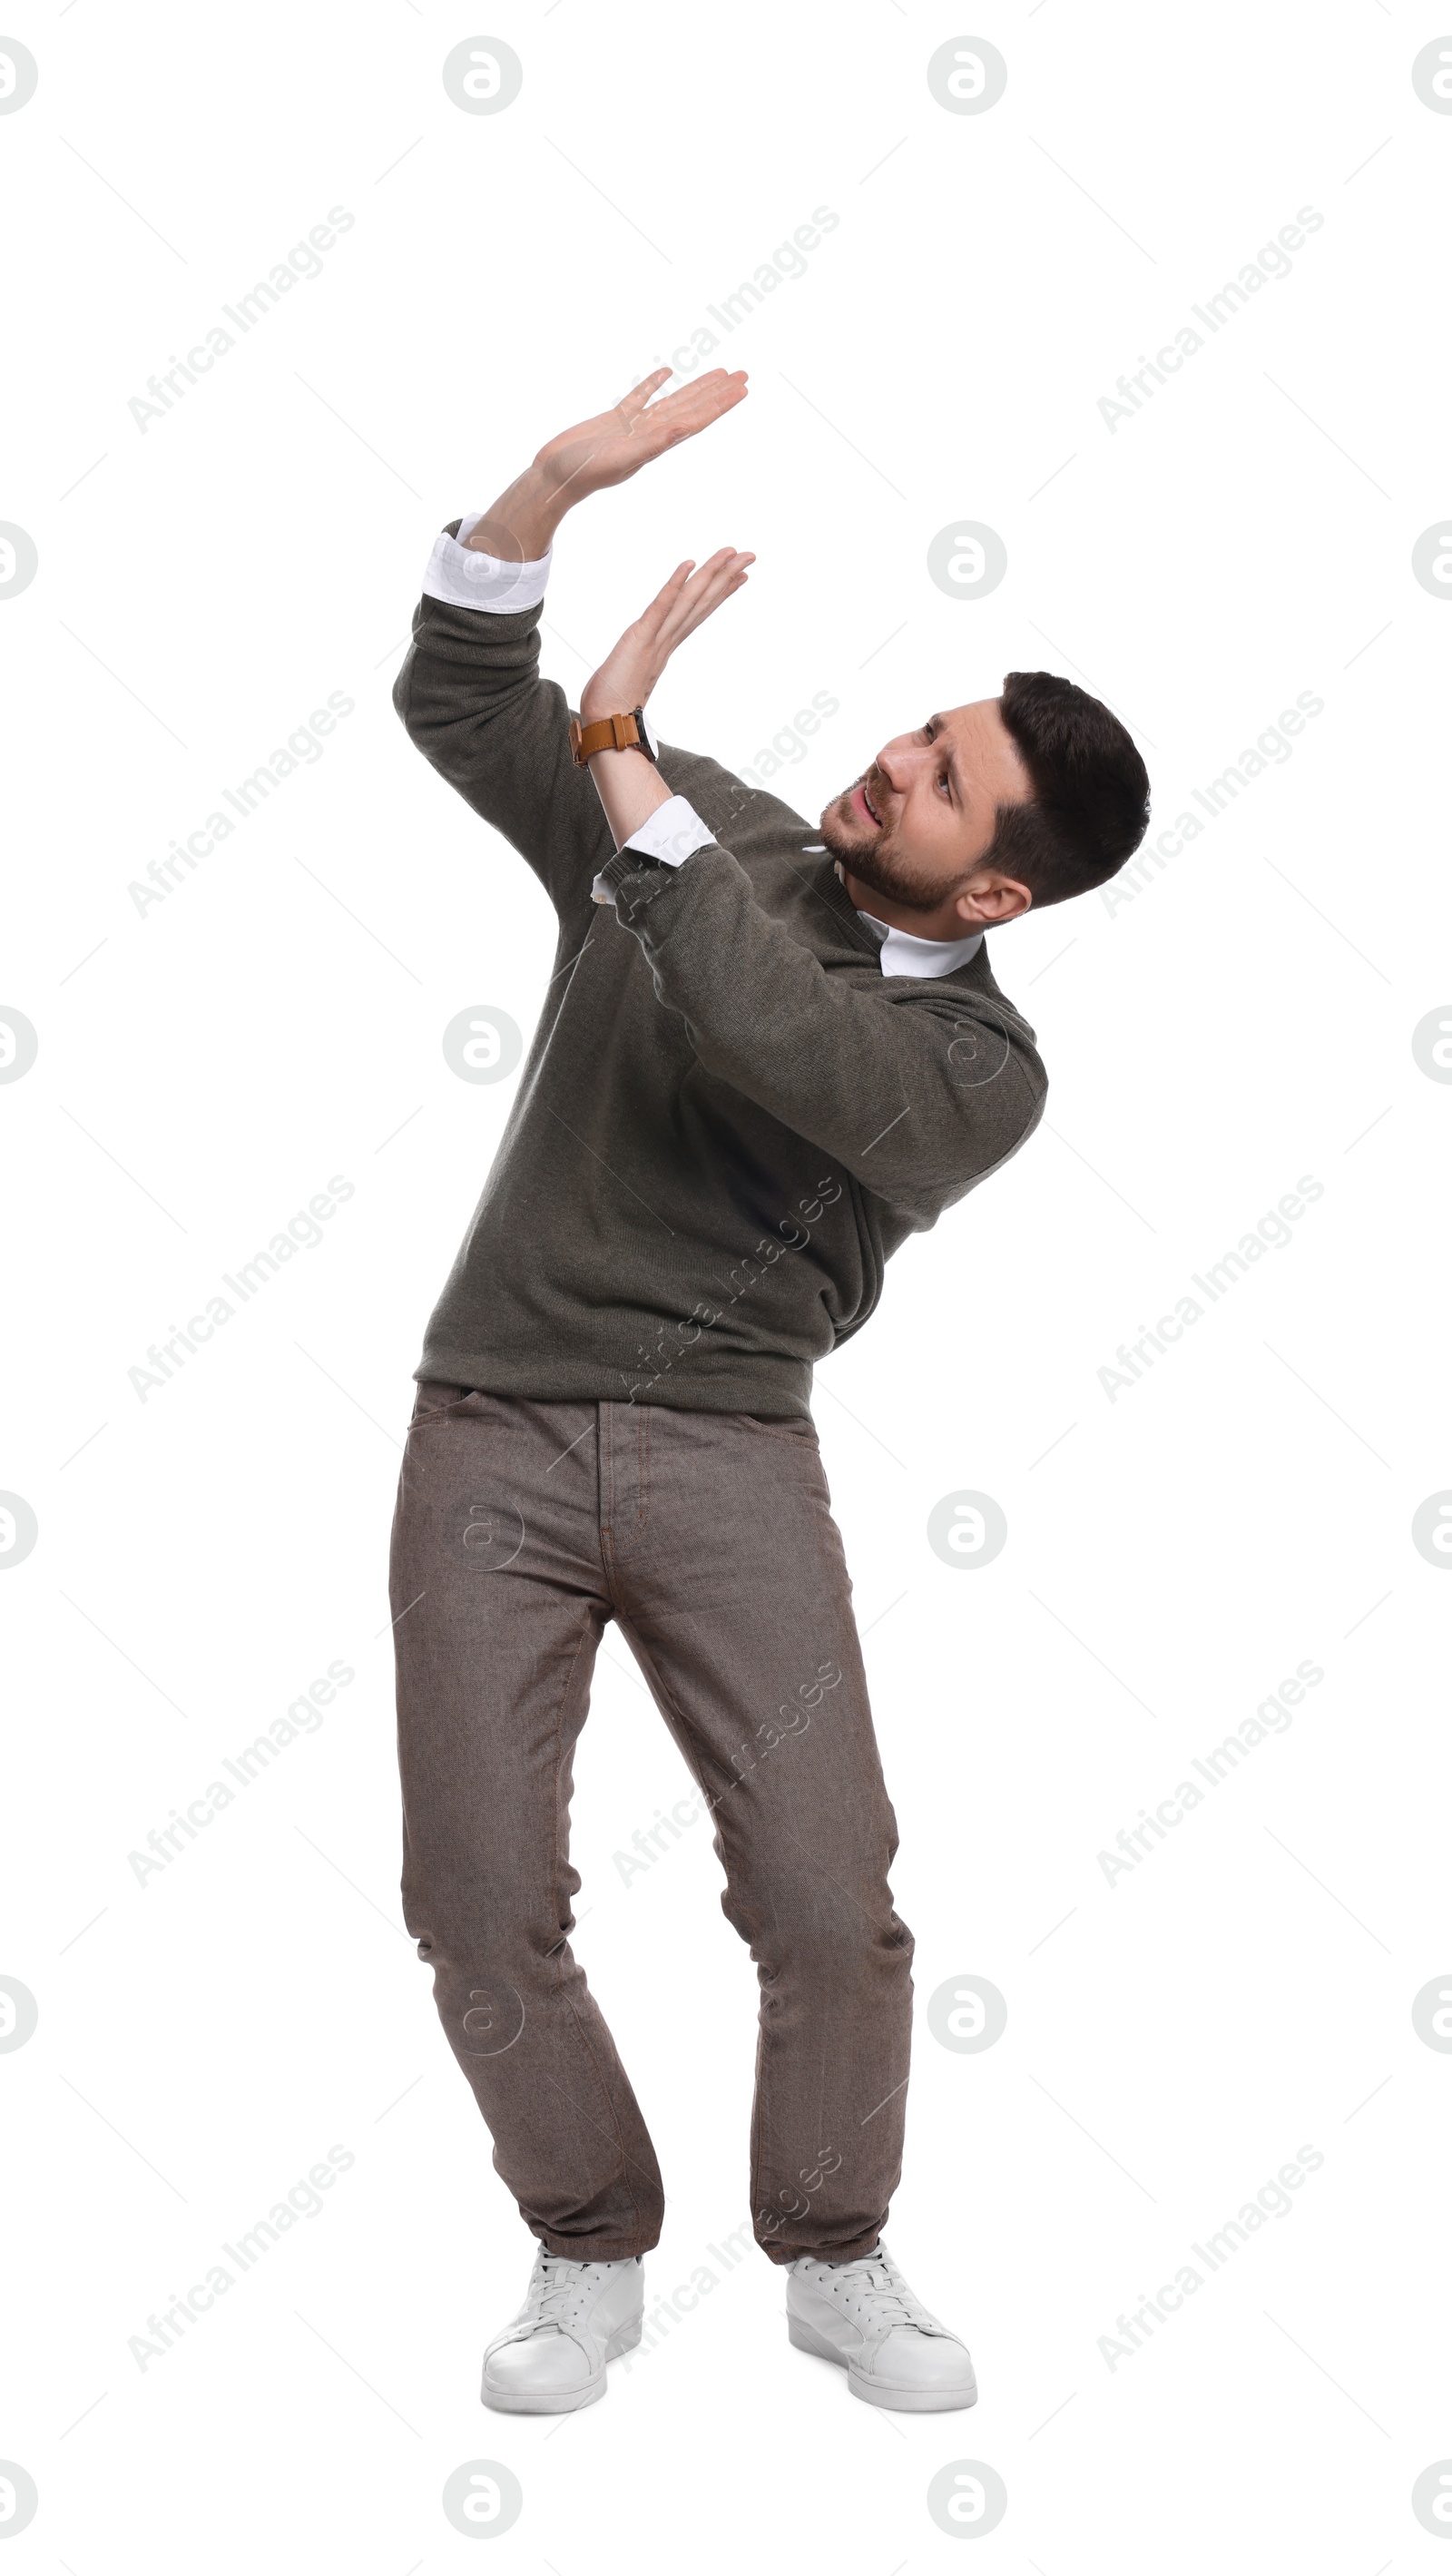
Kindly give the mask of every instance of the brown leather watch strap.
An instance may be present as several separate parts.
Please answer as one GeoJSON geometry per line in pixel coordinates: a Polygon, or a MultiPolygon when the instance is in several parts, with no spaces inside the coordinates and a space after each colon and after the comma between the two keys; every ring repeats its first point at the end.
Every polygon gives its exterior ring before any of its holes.
{"type": "Polygon", "coordinates": [[[643,746],[640,732],[634,712],[613,715],[582,726],[578,718],[571,718],[569,732],[574,765],[585,765],[592,754],[606,748],[622,749],[643,746]]]}

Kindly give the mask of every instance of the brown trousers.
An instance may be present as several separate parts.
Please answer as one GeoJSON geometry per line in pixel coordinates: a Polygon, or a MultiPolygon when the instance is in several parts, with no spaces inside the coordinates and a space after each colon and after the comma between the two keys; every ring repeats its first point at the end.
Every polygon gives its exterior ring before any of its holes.
{"type": "Polygon", "coordinates": [[[568,1943],[580,1877],[568,1859],[573,1747],[586,1719],[595,1651],[607,1621],[617,1622],[711,1814],[726,1882],[721,1905],[757,1964],[761,2009],[749,2187],[756,2240],[773,2260],[851,2258],[873,2246],[899,2177],[910,2044],[912,1936],[895,1913],[886,1875],[898,1840],[874,1736],[843,1551],[811,1423],[610,1402],[543,1403],[426,1382],[409,1428],[394,1524],[391,1570],[404,1822],[403,1913],[433,1976],[438,2013],[495,2142],[494,2164],[544,2247],[573,2259],[623,2259],[657,2243],[664,2206],[656,2155],[609,2032],[568,1943]]]}

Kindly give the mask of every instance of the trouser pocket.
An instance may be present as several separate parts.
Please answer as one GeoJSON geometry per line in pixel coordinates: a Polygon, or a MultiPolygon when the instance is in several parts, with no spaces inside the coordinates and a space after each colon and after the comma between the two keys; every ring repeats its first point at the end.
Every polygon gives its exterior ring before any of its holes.
{"type": "Polygon", "coordinates": [[[415,1402],[409,1425],[410,1430],[430,1420],[454,1417],[464,1411],[474,1399],[475,1390],[443,1381],[424,1381],[417,1386],[415,1402]]]}

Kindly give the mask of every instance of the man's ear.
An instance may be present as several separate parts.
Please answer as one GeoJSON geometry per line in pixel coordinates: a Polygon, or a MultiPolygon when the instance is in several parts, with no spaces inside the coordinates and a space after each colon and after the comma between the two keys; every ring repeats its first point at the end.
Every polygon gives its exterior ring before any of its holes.
{"type": "Polygon", "coordinates": [[[1031,891],[1023,882],[994,873],[972,880],[960,893],[956,906],[967,927],[1000,926],[1030,910],[1033,899],[1031,891]]]}

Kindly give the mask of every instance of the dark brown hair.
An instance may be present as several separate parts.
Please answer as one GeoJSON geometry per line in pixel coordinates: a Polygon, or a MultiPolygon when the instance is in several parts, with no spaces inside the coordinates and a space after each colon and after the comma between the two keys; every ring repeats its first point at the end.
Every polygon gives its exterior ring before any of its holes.
{"type": "Polygon", "coordinates": [[[1029,772],[1034,794],[1028,802],[998,807],[995,840],[980,863],[1013,874],[1029,887],[1037,907],[1063,901],[1100,885],[1117,872],[1140,844],[1149,822],[1149,777],[1129,731],[1102,703],[1068,680],[1046,672],[1009,672],[1004,680],[999,712],[1029,772]]]}

